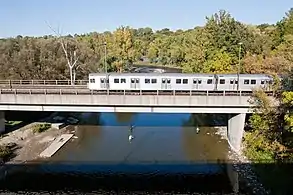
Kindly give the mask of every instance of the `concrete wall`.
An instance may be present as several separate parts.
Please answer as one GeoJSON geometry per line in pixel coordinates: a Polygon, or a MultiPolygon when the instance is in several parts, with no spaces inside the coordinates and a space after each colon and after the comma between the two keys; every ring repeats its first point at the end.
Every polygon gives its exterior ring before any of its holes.
{"type": "Polygon", "coordinates": [[[229,120],[228,121],[228,126],[227,131],[228,142],[230,146],[235,152],[239,153],[241,149],[242,137],[243,137],[246,114],[244,113],[240,113],[242,114],[231,115],[229,120]]]}
{"type": "Polygon", "coordinates": [[[5,131],[5,112],[4,111],[0,111],[0,133],[6,132],[5,131]]]}
{"type": "Polygon", "coordinates": [[[155,95],[107,95],[58,95],[50,94],[46,95],[40,94],[0,94],[0,104],[31,104],[44,105],[48,104],[59,105],[86,105],[91,106],[95,105],[104,106],[108,106],[113,105],[118,106],[164,106],[181,107],[185,106],[190,107],[190,106],[195,107],[245,107],[247,108],[252,106],[248,103],[249,96],[185,96],[181,96],[163,95],[159,96],[155,95]]]}

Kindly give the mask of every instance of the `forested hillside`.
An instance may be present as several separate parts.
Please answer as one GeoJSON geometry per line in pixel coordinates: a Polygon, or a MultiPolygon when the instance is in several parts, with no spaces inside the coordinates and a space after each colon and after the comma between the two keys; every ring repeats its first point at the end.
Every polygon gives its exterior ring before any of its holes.
{"type": "MultiPolygon", "coordinates": [[[[96,72],[103,71],[105,54],[103,43],[107,43],[107,56],[106,61],[108,65],[108,71],[122,71],[129,64],[140,62],[142,58],[148,58],[151,63],[171,66],[182,67],[185,72],[236,72],[239,64],[239,52],[241,60],[241,72],[254,73],[283,73],[291,69],[293,58],[293,8],[284,17],[280,16],[280,21],[275,24],[247,25],[238,21],[225,11],[220,11],[206,18],[206,25],[188,30],[178,30],[174,32],[166,28],[155,32],[150,28],[146,28],[132,29],[128,27],[120,27],[113,32],[108,32],[100,33],[94,32],[82,35],[69,35],[62,38],[68,47],[67,49],[69,54],[75,51],[78,58],[76,66],[75,65],[77,78],[81,79],[86,78],[89,72],[96,72]],[[240,52],[240,43],[242,43],[240,52]]],[[[60,43],[61,38],[59,37],[52,31],[53,36],[33,37],[25,37],[19,36],[14,38],[0,39],[0,66],[1,68],[0,79],[69,79],[70,75],[66,59],[60,43]]]]}

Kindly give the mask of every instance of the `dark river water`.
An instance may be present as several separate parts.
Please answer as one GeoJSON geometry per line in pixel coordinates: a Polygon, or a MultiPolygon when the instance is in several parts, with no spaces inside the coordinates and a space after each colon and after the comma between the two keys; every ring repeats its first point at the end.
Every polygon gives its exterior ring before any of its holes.
{"type": "Polygon", "coordinates": [[[218,129],[212,126],[226,126],[226,115],[202,115],[180,114],[157,114],[113,113],[83,113],[81,124],[67,127],[74,131],[76,137],[71,140],[51,158],[45,161],[33,162],[24,166],[19,166],[15,172],[6,175],[6,179],[0,182],[0,186],[4,194],[10,193],[25,194],[70,194],[179,194],[232,194],[233,179],[228,176],[226,160],[229,151],[227,141],[218,134],[218,129]],[[129,139],[130,134],[134,139],[129,139]],[[129,129],[133,124],[133,130],[129,129]]]}

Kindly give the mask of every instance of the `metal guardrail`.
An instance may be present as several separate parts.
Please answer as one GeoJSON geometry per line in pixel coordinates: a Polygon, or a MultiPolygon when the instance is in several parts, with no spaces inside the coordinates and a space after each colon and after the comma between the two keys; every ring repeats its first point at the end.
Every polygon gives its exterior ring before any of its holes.
{"type": "MultiPolygon", "coordinates": [[[[240,92],[220,91],[215,92],[213,91],[160,91],[162,90],[155,91],[149,92],[151,91],[129,91],[125,90],[121,91],[112,91],[108,90],[104,91],[94,91],[87,89],[0,89],[0,95],[4,94],[25,95],[23,94],[32,95],[38,94],[43,95],[138,95],[136,96],[145,95],[158,95],[187,96],[251,96],[253,92],[244,92],[238,91],[240,92]]],[[[273,95],[272,93],[268,93],[268,95],[273,95]]]]}
{"type": "MultiPolygon", "coordinates": [[[[6,85],[5,86],[23,85],[31,85],[35,86],[42,85],[55,85],[53,86],[60,85],[67,85],[71,86],[71,84],[70,80],[0,80],[0,86],[6,85]]],[[[86,86],[88,82],[88,80],[76,80],[74,83],[74,85],[80,86],[81,85],[86,86]]]]}

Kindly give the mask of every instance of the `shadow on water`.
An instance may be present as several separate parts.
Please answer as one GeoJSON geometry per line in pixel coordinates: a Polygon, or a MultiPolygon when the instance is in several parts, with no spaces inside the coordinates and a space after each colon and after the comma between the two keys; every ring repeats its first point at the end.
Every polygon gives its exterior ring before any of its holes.
{"type": "Polygon", "coordinates": [[[0,188],[3,190],[14,190],[12,191],[25,190],[26,192],[33,191],[37,191],[76,190],[86,192],[101,190],[110,191],[151,191],[175,192],[185,193],[189,192],[206,193],[216,192],[225,193],[231,193],[231,188],[227,176],[223,175],[225,164],[205,164],[196,163],[190,164],[183,163],[157,164],[158,165],[144,163],[142,164],[114,164],[112,163],[102,164],[98,162],[85,164],[64,162],[54,163],[35,162],[34,164],[18,165],[10,165],[7,169],[14,173],[8,173],[5,179],[0,182],[0,188]],[[200,173],[203,169],[205,172],[200,173]],[[216,170],[220,168],[221,170],[216,170]]]}

